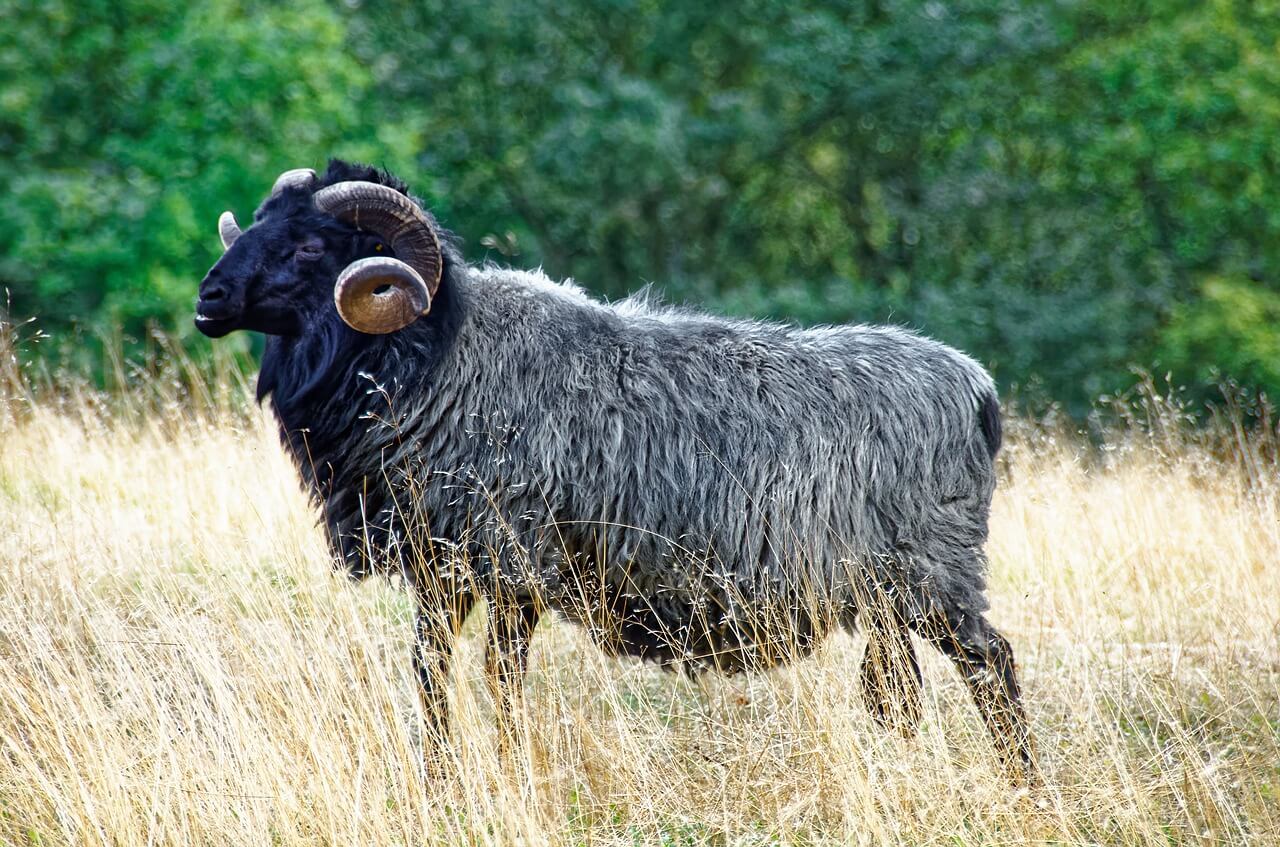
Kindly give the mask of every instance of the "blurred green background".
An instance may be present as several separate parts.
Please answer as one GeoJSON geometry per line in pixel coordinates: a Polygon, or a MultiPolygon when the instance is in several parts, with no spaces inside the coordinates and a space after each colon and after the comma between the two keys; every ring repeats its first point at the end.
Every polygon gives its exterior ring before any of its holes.
{"type": "Polygon", "coordinates": [[[890,321],[907,324],[966,349],[990,366],[1002,384],[1085,411],[1094,397],[1132,384],[1135,364],[1187,385],[1193,397],[1212,398],[1222,378],[1280,395],[1280,2],[892,2],[659,3],[636,0],[255,3],[214,0],[188,7],[163,0],[0,2],[0,286],[10,290],[12,317],[35,316],[50,337],[38,350],[91,366],[96,336],[144,342],[149,326],[175,330],[197,354],[210,349],[188,326],[196,284],[220,252],[214,221],[225,207],[246,218],[280,171],[340,155],[379,164],[403,176],[462,240],[468,257],[543,268],[613,298],[651,282],[667,299],[722,311],[811,322],[890,321]]]}

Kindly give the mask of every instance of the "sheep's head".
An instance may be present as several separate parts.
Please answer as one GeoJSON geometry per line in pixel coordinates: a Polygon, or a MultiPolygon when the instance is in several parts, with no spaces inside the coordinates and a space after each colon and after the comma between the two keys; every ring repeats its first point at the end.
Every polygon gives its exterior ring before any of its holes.
{"type": "Polygon", "coordinates": [[[278,178],[270,196],[257,211],[253,225],[242,231],[231,212],[224,212],[217,223],[225,252],[200,284],[195,323],[203,334],[218,338],[240,328],[276,335],[299,335],[310,321],[335,307],[342,320],[360,332],[379,334],[400,330],[428,311],[440,281],[444,263],[435,221],[398,187],[364,179],[341,179],[341,175],[363,170],[362,176],[375,176],[375,172],[335,162],[322,180],[310,169],[287,171],[278,178]]]}

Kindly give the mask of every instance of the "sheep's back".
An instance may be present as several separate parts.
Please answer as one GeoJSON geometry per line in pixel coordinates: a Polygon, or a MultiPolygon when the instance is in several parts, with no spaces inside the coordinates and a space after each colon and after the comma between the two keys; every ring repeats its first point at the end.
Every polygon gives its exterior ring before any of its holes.
{"type": "Polygon", "coordinates": [[[548,305],[531,297],[532,315],[508,304],[495,341],[506,346],[493,373],[495,413],[512,415],[518,436],[504,448],[507,473],[522,469],[526,478],[502,488],[523,492],[509,506],[543,531],[526,545],[556,560],[558,568],[604,568],[605,578],[639,597],[665,595],[685,600],[720,591],[754,603],[798,588],[838,601],[857,579],[849,574],[870,558],[900,551],[928,532],[943,503],[985,515],[991,464],[979,447],[978,396],[991,388],[986,372],[958,352],[905,331],[874,327],[841,327],[803,330],[670,312],[630,314],[575,297],[548,305]]]}

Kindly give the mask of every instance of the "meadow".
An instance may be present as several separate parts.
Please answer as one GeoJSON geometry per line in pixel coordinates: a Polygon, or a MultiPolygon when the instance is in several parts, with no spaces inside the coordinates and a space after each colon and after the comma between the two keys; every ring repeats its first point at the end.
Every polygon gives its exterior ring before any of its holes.
{"type": "Polygon", "coordinates": [[[1154,393],[1137,413],[1084,436],[1061,422],[1011,418],[992,521],[991,617],[1016,649],[1045,779],[1037,789],[1014,789],[1003,777],[975,712],[949,662],[923,647],[927,711],[919,736],[908,741],[879,731],[861,705],[857,683],[860,637],[835,636],[808,661],[754,676],[691,679],[603,656],[570,625],[544,622],[533,643],[524,744],[514,762],[501,764],[482,664],[484,617],[475,613],[464,631],[452,677],[453,738],[427,769],[410,660],[412,606],[401,587],[376,580],[358,584],[332,571],[321,533],[280,447],[268,411],[253,406],[243,382],[225,373],[195,391],[181,372],[128,374],[111,396],[80,386],[35,386],[11,366],[0,368],[0,844],[911,844],[1280,844],[1280,489],[1274,436],[1222,422],[1200,430],[1154,393]]]}

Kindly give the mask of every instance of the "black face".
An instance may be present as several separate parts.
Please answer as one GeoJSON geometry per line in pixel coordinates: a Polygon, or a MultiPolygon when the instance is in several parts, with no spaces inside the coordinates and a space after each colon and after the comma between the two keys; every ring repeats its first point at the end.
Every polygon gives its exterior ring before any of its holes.
{"type": "Polygon", "coordinates": [[[243,232],[201,281],[194,325],[205,335],[217,339],[239,328],[279,336],[301,336],[315,321],[337,316],[332,293],[338,273],[354,260],[368,256],[389,254],[378,237],[363,233],[311,209],[308,194],[287,191],[301,196],[272,199],[262,208],[254,224],[243,232]]]}

